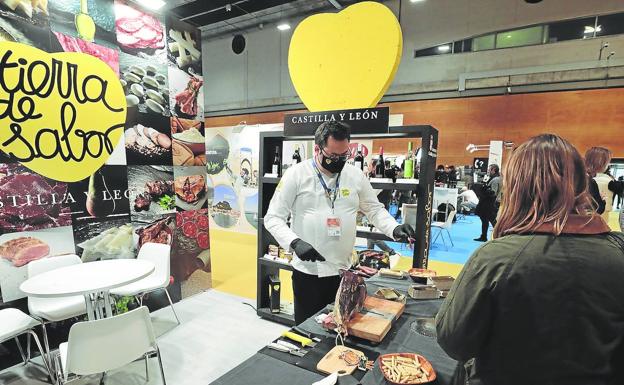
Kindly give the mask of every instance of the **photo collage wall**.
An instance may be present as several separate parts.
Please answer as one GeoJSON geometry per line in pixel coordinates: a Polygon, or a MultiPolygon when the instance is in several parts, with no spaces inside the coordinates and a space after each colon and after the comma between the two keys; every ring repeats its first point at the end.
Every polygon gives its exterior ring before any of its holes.
{"type": "Polygon", "coordinates": [[[208,183],[204,126],[204,97],[201,55],[201,35],[199,30],[178,20],[150,13],[122,0],[92,0],[18,1],[0,0],[0,42],[9,41],[29,45],[50,53],[63,52],[80,52],[100,58],[117,74],[123,87],[128,108],[124,134],[105,165],[88,178],[70,183],[54,181],[32,171],[0,151],[0,302],[7,302],[23,298],[18,286],[27,278],[27,264],[35,260],[71,253],[79,255],[83,262],[120,258],[135,258],[142,245],[149,242],[171,244],[171,270],[179,299],[211,287],[211,274],[208,207],[212,192],[208,183]]]}

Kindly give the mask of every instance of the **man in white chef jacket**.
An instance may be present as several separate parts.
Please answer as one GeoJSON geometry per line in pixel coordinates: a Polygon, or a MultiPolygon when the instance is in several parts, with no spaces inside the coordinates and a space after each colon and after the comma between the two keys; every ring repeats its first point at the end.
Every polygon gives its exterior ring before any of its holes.
{"type": "Polygon", "coordinates": [[[398,224],[379,201],[366,176],[360,169],[346,163],[350,153],[349,147],[350,135],[349,127],[343,123],[333,121],[321,124],[316,131],[314,158],[300,163],[288,169],[277,188],[264,219],[264,225],[284,249],[293,251],[293,281],[295,320],[298,325],[333,301],[340,283],[340,269],[349,269],[356,236],[356,213],[361,210],[373,225],[383,233],[398,240],[406,241],[415,235],[412,226],[398,224]],[[289,228],[287,221],[289,215],[291,223],[289,228]]]}

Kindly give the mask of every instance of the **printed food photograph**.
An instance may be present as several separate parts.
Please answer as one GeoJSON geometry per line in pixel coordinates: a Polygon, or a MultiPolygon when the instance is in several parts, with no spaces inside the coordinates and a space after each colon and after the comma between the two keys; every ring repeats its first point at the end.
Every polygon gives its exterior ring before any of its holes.
{"type": "Polygon", "coordinates": [[[28,23],[43,27],[47,27],[49,24],[49,19],[48,0],[0,0],[0,18],[5,18],[7,17],[16,19],[28,23]]]}
{"type": "Polygon", "coordinates": [[[170,106],[172,115],[187,119],[203,120],[204,114],[204,107],[203,103],[204,99],[204,81],[202,76],[197,74],[192,74],[186,71],[180,70],[179,68],[170,66],[168,70],[170,93],[170,106]]]}
{"type": "Polygon", "coordinates": [[[128,166],[128,173],[130,210],[133,221],[140,220],[140,221],[149,222],[162,217],[163,214],[175,213],[176,201],[174,187],[174,175],[172,166],[128,166]]]}
{"type": "Polygon", "coordinates": [[[154,113],[167,116],[170,116],[169,105],[169,96],[167,76],[168,76],[167,68],[165,65],[155,64],[148,60],[121,52],[120,55],[120,81],[124,89],[128,108],[133,108],[142,113],[154,113]]]}
{"type": "Polygon", "coordinates": [[[2,301],[6,302],[25,297],[19,290],[19,286],[27,277],[27,266],[30,262],[45,258],[52,258],[59,255],[68,254],[73,254],[75,250],[73,239],[72,225],[57,228],[6,234],[0,235],[0,292],[2,301]]]}
{"type": "Polygon", "coordinates": [[[77,182],[69,183],[69,190],[67,200],[72,211],[73,224],[83,221],[92,221],[97,218],[100,220],[103,218],[113,219],[119,217],[127,217],[130,213],[127,168],[126,166],[103,166],[87,179],[77,182]]]}
{"type": "Polygon", "coordinates": [[[211,286],[211,271],[208,209],[201,209],[201,210],[178,212],[176,216],[176,222],[175,239],[172,250],[172,259],[171,263],[172,273],[176,280],[182,282],[183,297],[200,292],[211,286]]]}
{"type": "Polygon", "coordinates": [[[125,141],[127,161],[129,165],[172,165],[172,148],[170,122],[169,118],[156,114],[147,114],[137,113],[127,119],[125,134],[125,141]]]}
{"type": "MultiPolygon", "coordinates": [[[[16,42],[32,46],[47,52],[50,52],[50,45],[51,33],[49,27],[36,24],[22,18],[16,18],[12,16],[6,16],[0,11],[0,43],[7,41],[8,42],[16,42]]],[[[2,4],[2,0],[0,0],[0,4],[2,4]]]]}
{"type": "Polygon", "coordinates": [[[176,198],[176,206],[178,210],[198,210],[202,208],[206,208],[207,196],[207,188],[205,167],[199,166],[192,166],[186,167],[177,165],[174,169],[174,187],[176,198]]]}
{"type": "Polygon", "coordinates": [[[117,46],[117,40],[115,34],[115,18],[112,0],[55,0],[49,2],[50,24],[52,31],[79,38],[88,42],[94,42],[100,45],[115,49],[117,46]]]}
{"type": "Polygon", "coordinates": [[[72,52],[85,53],[98,58],[110,66],[117,75],[119,75],[119,52],[115,49],[89,42],[85,40],[58,32],[52,32],[51,49],[52,52],[72,52]]]}
{"type": "Polygon", "coordinates": [[[171,245],[173,241],[176,221],[176,214],[167,214],[158,219],[155,219],[151,221],[133,220],[132,224],[134,232],[133,233],[133,238],[137,253],[145,243],[159,243],[171,245]]]}
{"type": "Polygon", "coordinates": [[[155,65],[166,65],[166,43],[164,22],[154,15],[143,11],[123,1],[116,0],[114,5],[116,17],[115,26],[118,46],[123,52],[143,58],[148,59],[155,65]]]}
{"type": "Polygon", "coordinates": [[[171,129],[173,142],[172,146],[173,160],[173,166],[206,166],[206,149],[204,131],[204,123],[200,121],[189,120],[177,117],[171,117],[171,129]]]}
{"type": "Polygon", "coordinates": [[[80,224],[74,226],[77,231],[81,231],[81,235],[76,237],[77,253],[80,255],[83,262],[90,262],[98,260],[119,259],[135,258],[134,244],[130,216],[126,217],[116,220],[101,222],[93,222],[84,225],[80,224]]]}
{"type": "Polygon", "coordinates": [[[33,172],[19,164],[0,164],[0,233],[19,232],[58,227],[71,226],[71,211],[68,201],[68,185],[63,182],[53,181],[33,172]]]}
{"type": "Polygon", "coordinates": [[[193,74],[202,74],[201,45],[201,31],[191,25],[170,16],[167,20],[167,54],[169,65],[174,66],[182,70],[186,70],[193,74]]]}

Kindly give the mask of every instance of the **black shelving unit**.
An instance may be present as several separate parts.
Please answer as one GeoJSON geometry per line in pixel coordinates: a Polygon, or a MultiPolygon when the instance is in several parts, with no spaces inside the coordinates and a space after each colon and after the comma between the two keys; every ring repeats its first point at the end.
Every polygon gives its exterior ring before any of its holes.
{"type": "MultiPolygon", "coordinates": [[[[415,126],[389,127],[387,134],[361,135],[356,132],[351,133],[353,139],[395,138],[416,139],[422,139],[421,146],[423,150],[421,154],[419,179],[413,183],[398,183],[371,181],[373,188],[378,189],[405,190],[415,191],[417,195],[416,230],[417,237],[414,246],[412,267],[427,267],[429,255],[430,229],[434,187],[435,160],[437,156],[438,132],[434,127],[427,125],[417,125],[415,126]]],[[[294,325],[294,317],[283,313],[274,313],[270,311],[269,276],[279,275],[280,270],[294,270],[291,265],[263,258],[267,251],[270,244],[278,245],[272,235],[265,229],[263,220],[268,208],[271,199],[280,180],[280,177],[264,177],[263,175],[271,170],[275,148],[283,149],[283,142],[291,140],[313,140],[313,136],[297,137],[285,137],[282,131],[260,132],[259,163],[259,173],[260,177],[258,206],[259,220],[258,230],[257,293],[257,314],[261,317],[288,325],[294,325]]],[[[357,237],[391,241],[387,236],[379,232],[357,231],[357,237]]]]}

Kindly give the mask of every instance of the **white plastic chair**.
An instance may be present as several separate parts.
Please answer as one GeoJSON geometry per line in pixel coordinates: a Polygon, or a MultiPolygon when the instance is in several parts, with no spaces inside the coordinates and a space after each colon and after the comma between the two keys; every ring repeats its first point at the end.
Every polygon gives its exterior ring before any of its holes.
{"type": "Polygon", "coordinates": [[[440,236],[447,251],[448,249],[444,236],[442,231],[446,231],[446,232],[453,248],[454,244],[450,232],[453,222],[455,216],[457,211],[453,210],[454,211],[449,212],[444,222],[431,222],[431,229],[438,229],[438,232],[434,238],[432,243],[435,243],[440,236]]]}
{"type": "Polygon", "coordinates": [[[11,308],[0,309],[0,343],[14,339],[24,363],[27,364],[30,360],[30,350],[27,357],[25,354],[18,338],[21,335],[27,335],[28,345],[30,345],[30,338],[34,339],[42,358],[44,365],[50,376],[53,380],[53,373],[49,364],[48,357],[44,351],[37,335],[32,329],[40,324],[38,321],[17,309],[11,308]]]}
{"type": "MultiPolygon", "coordinates": [[[[49,344],[45,324],[48,323],[61,321],[86,314],[86,306],[84,296],[73,296],[53,298],[46,298],[28,297],[28,308],[31,316],[40,321],[43,332],[44,342],[47,354],[49,352],[49,344]]],[[[59,256],[50,257],[30,262],[27,266],[28,278],[56,269],[81,263],[81,259],[76,255],[71,254],[59,256]]]]}
{"type": "Polygon", "coordinates": [[[73,325],[70,330],[68,341],[59,345],[59,353],[56,357],[57,378],[60,385],[67,383],[70,375],[83,376],[102,373],[122,367],[136,360],[144,357],[147,381],[149,381],[148,356],[157,355],[163,384],[167,385],[159,349],[157,345],[150,318],[149,310],[143,306],[126,313],[112,317],[93,321],[79,322],[73,325]]]}
{"type": "Polygon", "coordinates": [[[154,272],[148,276],[136,282],[117,288],[111,290],[110,293],[117,296],[132,296],[136,298],[140,306],[142,306],[144,296],[152,292],[159,290],[164,290],[166,294],[172,310],[179,326],[180,321],[176,313],[170,296],[167,289],[170,281],[170,246],[165,244],[155,243],[144,243],[139,251],[137,259],[147,260],[153,262],[155,266],[154,272]]]}

